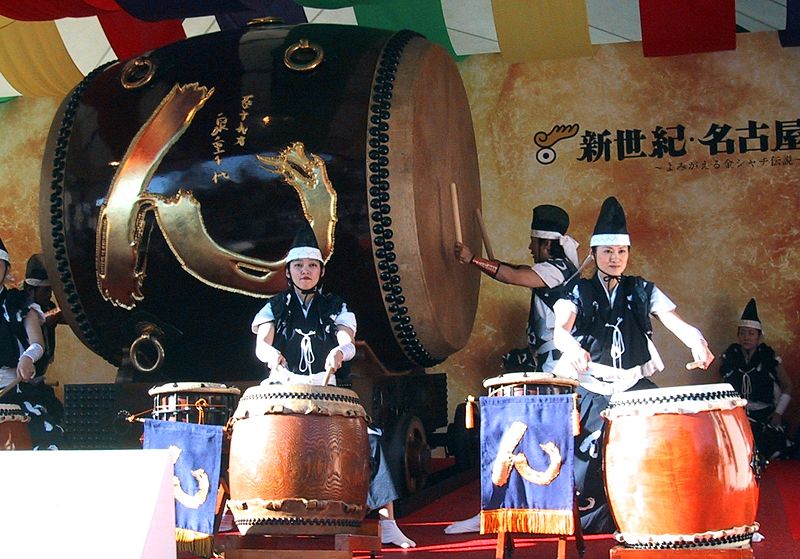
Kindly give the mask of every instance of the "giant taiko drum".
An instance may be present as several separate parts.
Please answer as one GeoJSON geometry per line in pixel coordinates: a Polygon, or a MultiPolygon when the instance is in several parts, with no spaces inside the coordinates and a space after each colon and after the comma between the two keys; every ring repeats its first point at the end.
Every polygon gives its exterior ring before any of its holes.
{"type": "Polygon", "coordinates": [[[356,532],[367,511],[366,504],[370,475],[370,458],[366,414],[355,392],[344,388],[301,385],[253,386],[245,391],[233,416],[229,465],[230,500],[228,505],[242,534],[331,534],[356,532]]]}
{"type": "Polygon", "coordinates": [[[646,549],[690,549],[702,547],[749,547],[752,535],[758,528],[755,518],[758,505],[758,472],[752,435],[744,407],[746,403],[729,384],[712,384],[625,392],[612,396],[609,408],[602,413],[608,422],[604,451],[604,473],[610,508],[619,529],[618,539],[630,547],[646,549]]]}
{"type": "Polygon", "coordinates": [[[479,173],[469,105],[456,65],[444,50],[417,34],[335,25],[262,25],[199,36],[96,69],[67,96],[56,115],[46,149],[41,188],[41,236],[47,267],[66,320],[85,345],[116,365],[129,353],[139,371],[157,370],[174,380],[259,377],[264,373],[255,359],[249,323],[267,297],[285,288],[284,261],[293,237],[304,220],[311,224],[327,262],[324,284],[345,298],[358,317],[360,334],[387,367],[397,370],[437,364],[466,344],[474,319],[480,283],[476,270],[453,274],[455,233],[450,184],[456,182],[465,243],[480,246],[480,231],[472,216],[480,204],[479,173]]]}

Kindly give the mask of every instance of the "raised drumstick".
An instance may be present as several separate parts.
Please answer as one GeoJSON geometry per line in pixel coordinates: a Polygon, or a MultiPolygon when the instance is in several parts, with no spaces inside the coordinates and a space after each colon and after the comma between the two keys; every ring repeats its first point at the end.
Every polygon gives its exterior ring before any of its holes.
{"type": "Polygon", "coordinates": [[[463,244],[463,238],[462,233],[457,189],[455,182],[452,182],[450,186],[452,202],[452,206],[455,228],[455,237],[457,243],[463,244]]]}
{"type": "Polygon", "coordinates": [[[485,225],[480,208],[475,208],[475,215],[481,231],[481,233],[487,256],[489,259],[494,260],[493,252],[490,241],[488,236],[488,232],[485,225]]]}

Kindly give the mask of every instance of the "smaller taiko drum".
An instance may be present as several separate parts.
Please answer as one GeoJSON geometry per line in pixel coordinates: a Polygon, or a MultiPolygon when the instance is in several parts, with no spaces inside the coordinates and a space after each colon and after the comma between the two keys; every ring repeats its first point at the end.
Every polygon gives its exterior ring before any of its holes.
{"type": "Polygon", "coordinates": [[[232,422],[229,475],[231,500],[227,503],[242,534],[309,535],[352,533],[358,530],[365,515],[370,476],[370,458],[366,413],[356,393],[344,388],[302,385],[261,385],[247,389],[240,400],[232,422]]]}
{"type": "Polygon", "coordinates": [[[483,385],[488,391],[488,397],[515,396],[529,396],[567,394],[574,393],[580,382],[573,379],[558,377],[550,373],[540,372],[515,372],[501,375],[484,380],[483,385]]]}
{"type": "Polygon", "coordinates": [[[206,382],[174,382],[151,388],[147,393],[153,397],[153,404],[152,417],[159,420],[225,426],[235,410],[238,398],[241,392],[238,388],[226,386],[225,384],[206,382]]]}
{"type": "Polygon", "coordinates": [[[0,450],[4,451],[19,450],[32,450],[32,443],[28,425],[30,418],[24,413],[19,405],[13,404],[0,404],[0,450]]]}
{"type": "Polygon", "coordinates": [[[710,384],[624,392],[613,395],[603,415],[608,422],[604,451],[604,474],[610,508],[619,529],[617,538],[628,547],[644,549],[684,549],[718,547],[749,547],[752,535],[758,528],[755,518],[758,505],[757,465],[752,434],[745,411],[746,403],[729,384],[710,384]]]}

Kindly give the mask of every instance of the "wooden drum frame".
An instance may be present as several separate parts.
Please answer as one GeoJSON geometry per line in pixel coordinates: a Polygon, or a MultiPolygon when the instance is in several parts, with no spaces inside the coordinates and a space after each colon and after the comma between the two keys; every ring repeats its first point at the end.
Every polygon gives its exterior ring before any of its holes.
{"type": "Polygon", "coordinates": [[[687,549],[715,547],[725,548],[748,547],[753,534],[758,528],[755,518],[758,505],[758,491],[754,442],[744,407],[746,403],[728,383],[624,392],[613,396],[603,415],[608,422],[604,452],[604,475],[610,508],[619,529],[618,539],[629,547],[647,549],[687,549]]]}
{"type": "Polygon", "coordinates": [[[151,388],[147,393],[154,398],[152,417],[160,420],[225,426],[231,418],[241,391],[235,387],[229,387],[225,384],[206,382],[174,382],[151,388]]]}
{"type": "Polygon", "coordinates": [[[575,380],[556,376],[550,373],[540,372],[514,372],[483,380],[483,385],[488,391],[488,397],[565,394],[573,394],[580,383],[575,380]]]}
{"type": "Polygon", "coordinates": [[[229,475],[231,500],[228,505],[242,534],[297,535],[352,534],[358,530],[365,515],[370,476],[370,456],[366,414],[355,392],[344,388],[301,385],[264,385],[248,388],[240,400],[232,424],[229,475]]]}

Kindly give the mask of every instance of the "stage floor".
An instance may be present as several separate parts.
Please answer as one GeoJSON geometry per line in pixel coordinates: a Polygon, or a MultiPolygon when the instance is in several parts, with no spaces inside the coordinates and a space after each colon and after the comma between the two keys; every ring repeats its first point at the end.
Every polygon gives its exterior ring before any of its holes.
{"type": "MultiPolygon", "coordinates": [[[[406,534],[417,542],[417,547],[410,549],[384,547],[380,553],[385,557],[406,557],[416,559],[445,559],[451,557],[463,559],[491,559],[495,557],[496,536],[475,534],[445,535],[442,530],[451,522],[472,516],[480,509],[479,482],[473,479],[399,518],[398,523],[406,534]]],[[[761,481],[758,520],[764,540],[752,545],[756,559],[792,559],[800,555],[800,461],[782,461],[771,463],[761,481]]],[[[555,557],[557,553],[557,536],[517,536],[515,542],[514,559],[555,557]]],[[[612,535],[586,535],[586,559],[609,558],[609,550],[617,544],[612,535]]],[[[570,537],[567,547],[567,559],[579,558],[574,539],[570,537]]],[[[353,557],[364,558],[369,557],[369,553],[356,552],[353,557]]]]}

